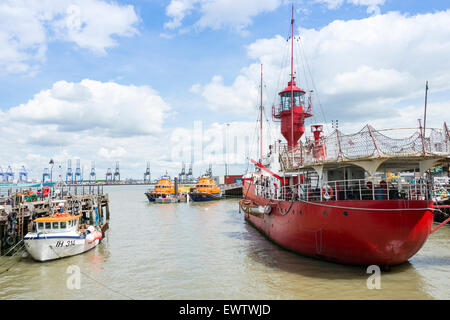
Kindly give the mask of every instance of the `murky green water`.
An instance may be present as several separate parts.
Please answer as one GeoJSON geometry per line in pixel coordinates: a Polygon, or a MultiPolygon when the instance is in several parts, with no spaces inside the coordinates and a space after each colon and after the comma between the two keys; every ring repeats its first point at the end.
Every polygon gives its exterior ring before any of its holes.
{"type": "MultiPolygon", "coordinates": [[[[270,242],[244,221],[243,215],[238,213],[238,200],[227,200],[205,203],[149,204],[143,194],[146,188],[142,186],[105,187],[110,196],[111,222],[107,237],[96,249],[81,255],[45,263],[34,262],[31,258],[24,259],[0,276],[0,299],[236,299],[450,299],[450,227],[444,227],[433,235],[417,255],[407,263],[381,274],[381,290],[369,290],[365,282],[369,276],[364,268],[344,266],[299,256],[281,249],[270,242]],[[77,265],[81,271],[80,289],[68,289],[67,282],[71,274],[67,273],[68,266],[77,265]]],[[[0,273],[11,263],[5,258],[0,258],[0,273]]]]}

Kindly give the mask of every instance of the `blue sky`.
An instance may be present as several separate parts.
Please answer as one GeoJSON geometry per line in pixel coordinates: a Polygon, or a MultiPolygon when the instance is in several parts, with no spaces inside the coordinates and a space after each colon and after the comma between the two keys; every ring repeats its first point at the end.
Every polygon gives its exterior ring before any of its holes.
{"type": "MultiPolygon", "coordinates": [[[[39,6],[27,0],[20,2],[0,0],[0,18],[8,18],[15,22],[0,29],[0,43],[8,52],[0,56],[0,110],[3,120],[0,133],[7,151],[0,156],[0,164],[4,169],[9,165],[18,168],[24,164],[36,179],[51,156],[64,164],[68,158],[80,158],[87,173],[91,161],[96,161],[100,177],[118,159],[122,164],[123,176],[141,178],[147,160],[151,162],[155,177],[167,170],[173,174],[178,171],[181,161],[190,161],[190,152],[178,154],[171,149],[189,146],[194,121],[203,121],[205,144],[216,144],[216,154],[223,148],[223,139],[210,140],[211,132],[224,132],[225,123],[232,123],[230,144],[246,135],[252,142],[258,102],[258,67],[261,61],[267,66],[264,105],[270,105],[287,80],[288,72],[277,62],[283,54],[281,39],[289,36],[291,2],[282,0],[240,1],[213,0],[131,1],[84,0],[42,1],[39,6]]],[[[316,122],[338,118],[345,129],[354,130],[371,120],[378,126],[388,127],[388,119],[401,119],[407,127],[414,121],[407,117],[423,107],[423,84],[429,79],[432,93],[430,102],[443,116],[429,119],[437,126],[450,119],[448,110],[450,93],[444,56],[449,52],[450,16],[448,1],[378,0],[298,0],[293,2],[296,8],[296,35],[301,35],[321,104],[327,115],[327,119],[317,117],[316,122]]],[[[223,173],[223,164],[218,157],[213,160],[217,175],[223,173]]],[[[244,160],[234,160],[236,172],[246,167],[244,160]]],[[[208,160],[197,162],[199,174],[204,170],[208,160]]],[[[303,69],[298,66],[299,79],[303,69]]]]}

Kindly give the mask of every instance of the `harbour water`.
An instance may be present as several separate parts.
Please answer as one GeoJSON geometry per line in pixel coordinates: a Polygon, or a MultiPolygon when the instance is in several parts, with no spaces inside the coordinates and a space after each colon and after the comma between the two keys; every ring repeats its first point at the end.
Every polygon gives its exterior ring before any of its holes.
{"type": "MultiPolygon", "coordinates": [[[[149,204],[144,194],[146,186],[114,186],[103,189],[109,194],[111,215],[110,228],[102,244],[85,254],[45,263],[34,262],[31,258],[23,259],[6,272],[0,274],[0,299],[265,299],[450,299],[450,227],[445,226],[431,236],[423,248],[407,263],[394,267],[388,272],[381,272],[381,288],[369,290],[366,283],[369,276],[365,268],[340,265],[300,256],[282,249],[271,243],[245,221],[243,215],[238,213],[238,199],[199,203],[159,204],[149,204]],[[80,286],[78,290],[69,284],[74,268],[80,271],[80,286]]],[[[0,272],[4,270],[9,262],[4,256],[0,260],[0,272]]]]}

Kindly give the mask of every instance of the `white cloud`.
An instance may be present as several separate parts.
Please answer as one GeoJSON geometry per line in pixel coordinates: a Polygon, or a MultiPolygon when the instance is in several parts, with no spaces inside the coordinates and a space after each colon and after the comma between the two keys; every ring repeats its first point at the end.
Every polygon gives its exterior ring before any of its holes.
{"type": "MultiPolygon", "coordinates": [[[[413,104],[399,109],[395,112],[388,113],[386,118],[370,119],[370,125],[376,129],[405,128],[418,128],[419,126],[418,119],[423,119],[424,106],[420,104],[413,104]]],[[[443,129],[444,121],[450,126],[450,99],[446,101],[434,102],[429,103],[427,110],[427,128],[434,128],[443,129]]],[[[343,121],[339,123],[339,129],[346,133],[353,133],[359,131],[368,121],[343,121]]],[[[400,133],[404,130],[394,130],[385,132],[385,134],[392,137],[396,137],[395,135],[400,133]]],[[[427,135],[430,133],[427,129],[427,135]]]]}
{"type": "Polygon", "coordinates": [[[117,44],[115,38],[119,36],[126,37],[131,36],[137,33],[136,25],[139,20],[132,6],[122,6],[102,0],[61,0],[57,1],[47,0],[38,1],[28,0],[5,0],[0,3],[0,62],[0,73],[32,73],[36,71],[39,64],[44,61],[48,43],[53,40],[61,40],[75,43],[78,47],[87,49],[99,54],[106,54],[105,49],[113,47],[117,44]]]}
{"type": "MultiPolygon", "coordinates": [[[[163,24],[165,29],[172,30],[178,29],[179,33],[182,34],[194,29],[199,30],[210,28],[215,30],[227,28],[243,34],[247,33],[246,28],[252,24],[252,19],[262,13],[272,11],[276,9],[280,6],[289,3],[282,0],[247,0],[243,1],[225,0],[171,0],[169,4],[166,8],[166,14],[170,20],[163,24]],[[183,27],[183,20],[190,16],[194,16],[196,21],[187,26],[183,27]]],[[[333,10],[338,8],[346,2],[353,5],[367,7],[367,12],[371,14],[380,14],[380,6],[384,5],[386,0],[311,0],[317,3],[321,3],[327,5],[328,9],[333,10]]],[[[309,9],[301,7],[296,10],[307,14],[309,9]]],[[[161,33],[161,37],[170,38],[174,36],[167,33],[161,33]]]]}
{"type": "Polygon", "coordinates": [[[190,13],[190,11],[195,7],[193,6],[201,1],[198,0],[172,0],[166,8],[166,15],[170,17],[172,20],[164,24],[164,27],[168,29],[175,29],[181,26],[183,18],[190,13]]]}
{"type": "MultiPolygon", "coordinates": [[[[313,96],[315,118],[311,120],[318,122],[323,120],[318,98],[325,109],[327,120],[336,119],[343,121],[367,121],[367,119],[384,119],[397,118],[401,113],[403,106],[408,104],[410,99],[423,99],[425,80],[430,82],[430,93],[450,90],[450,62],[447,58],[450,54],[450,10],[440,12],[410,16],[394,12],[358,20],[341,21],[337,20],[319,30],[311,29],[299,29],[302,41],[295,41],[297,53],[294,57],[299,65],[295,69],[297,76],[297,84],[305,90],[314,89],[318,95],[313,96]],[[303,58],[303,50],[308,62],[304,68],[303,58]],[[314,80],[314,86],[309,75],[310,71],[314,80]],[[303,49],[297,45],[303,44],[303,49]]],[[[278,91],[283,89],[289,78],[289,44],[281,35],[268,39],[260,39],[247,46],[247,55],[256,62],[243,68],[231,85],[224,84],[219,75],[209,83],[195,85],[196,92],[202,96],[210,109],[222,112],[237,111],[243,114],[255,113],[253,106],[257,105],[260,61],[264,64],[265,106],[271,106],[276,100],[278,91]],[[217,102],[215,97],[223,97],[217,102]]]]}
{"type": "MultiPolygon", "coordinates": [[[[401,72],[394,69],[375,69],[369,66],[362,65],[355,71],[339,73],[330,82],[331,85],[325,89],[324,93],[332,95],[335,94],[352,94],[357,87],[359,92],[364,93],[364,92],[369,93],[374,92],[388,94],[392,91],[393,88],[401,88],[403,84],[407,83],[414,80],[413,76],[406,72],[401,72]]],[[[408,94],[405,90],[402,94],[408,94]]]]}
{"type": "Polygon", "coordinates": [[[54,30],[59,38],[67,41],[76,43],[79,47],[88,49],[100,54],[106,54],[105,49],[116,46],[116,41],[113,37],[121,36],[126,37],[132,36],[138,32],[134,25],[138,22],[138,18],[132,6],[120,6],[99,0],[83,1],[73,1],[72,4],[68,5],[64,13],[62,13],[63,17],[59,19],[57,17],[53,22],[54,30]]]}
{"type": "Polygon", "coordinates": [[[331,10],[336,9],[341,6],[344,2],[346,0],[315,0],[315,2],[320,3],[326,4],[328,8],[329,9],[331,10]]]}
{"type": "Polygon", "coordinates": [[[127,153],[125,149],[123,147],[119,147],[111,150],[105,149],[107,148],[101,147],[97,154],[100,158],[113,159],[113,160],[116,159],[123,157],[127,153]]]}
{"type": "Polygon", "coordinates": [[[41,91],[27,102],[9,110],[4,114],[9,120],[34,125],[54,126],[55,130],[62,133],[67,132],[89,132],[106,136],[127,136],[143,134],[156,134],[161,132],[163,122],[170,108],[163,100],[156,91],[147,86],[127,86],[118,84],[114,82],[103,82],[86,79],[78,83],[72,83],[64,81],[56,82],[51,89],[41,91]]]}
{"type": "Polygon", "coordinates": [[[229,28],[238,32],[245,33],[245,29],[252,23],[252,18],[264,12],[273,11],[281,5],[282,0],[248,0],[244,1],[224,0],[172,0],[166,9],[166,14],[171,20],[165,23],[165,28],[170,29],[176,29],[182,26],[183,19],[194,12],[198,13],[201,17],[191,26],[195,28],[202,29],[208,28],[215,29],[229,28]]]}
{"type": "Polygon", "coordinates": [[[170,154],[170,145],[160,142],[167,140],[170,135],[170,130],[165,129],[163,125],[170,108],[155,90],[147,86],[122,85],[112,82],[103,82],[86,79],[76,83],[61,81],[55,83],[50,89],[41,91],[24,104],[0,112],[0,134],[3,148],[9,152],[0,153],[0,166],[4,169],[11,164],[15,170],[24,164],[34,178],[41,177],[43,168],[48,166],[49,159],[53,158],[65,170],[68,159],[80,159],[85,168],[84,175],[86,179],[91,161],[95,160],[98,177],[103,179],[107,168],[114,167],[116,161],[120,161],[123,177],[140,177],[148,160],[155,165],[170,154]]]}
{"type": "Polygon", "coordinates": [[[258,92],[256,86],[243,76],[238,76],[230,87],[223,84],[223,78],[220,76],[214,76],[211,82],[203,86],[199,84],[194,85],[190,91],[199,94],[203,97],[206,102],[208,107],[212,110],[220,112],[233,112],[238,114],[242,112],[247,112],[254,109],[257,103],[258,92]]]}
{"type": "Polygon", "coordinates": [[[313,0],[318,3],[322,3],[327,5],[328,9],[333,10],[337,9],[341,6],[346,2],[350,4],[362,6],[367,6],[367,11],[370,15],[370,13],[376,14],[380,14],[380,8],[379,6],[383,5],[387,1],[385,0],[313,0]]]}

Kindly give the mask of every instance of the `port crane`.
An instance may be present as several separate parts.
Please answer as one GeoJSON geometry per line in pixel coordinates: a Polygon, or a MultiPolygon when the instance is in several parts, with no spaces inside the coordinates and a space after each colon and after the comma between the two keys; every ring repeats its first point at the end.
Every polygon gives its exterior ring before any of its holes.
{"type": "Polygon", "coordinates": [[[92,161],[91,164],[90,176],[90,180],[91,184],[93,181],[95,184],[96,180],[95,163],[95,161],[92,161]]]}
{"type": "Polygon", "coordinates": [[[75,183],[79,183],[81,184],[83,180],[81,168],[80,163],[80,159],[77,159],[76,162],[76,168],[74,177],[74,181],[75,183]]]}
{"type": "Polygon", "coordinates": [[[150,162],[147,162],[147,165],[146,170],[144,174],[144,183],[150,183],[151,179],[150,162]]]}
{"type": "Polygon", "coordinates": [[[68,163],[66,175],[66,183],[69,183],[69,180],[72,185],[74,181],[73,178],[74,178],[72,168],[72,162],[70,158],[68,161],[68,163]]]}
{"type": "Polygon", "coordinates": [[[25,167],[23,166],[22,166],[19,172],[19,181],[22,182],[27,182],[28,180],[28,173],[25,167]]]}
{"type": "Polygon", "coordinates": [[[119,161],[116,161],[116,166],[114,174],[113,181],[116,182],[116,178],[117,178],[117,182],[120,182],[120,176],[119,165],[119,161]]]}
{"type": "Polygon", "coordinates": [[[106,174],[106,176],[105,181],[107,182],[109,182],[107,181],[112,182],[112,172],[111,168],[108,168],[106,174]]]}

